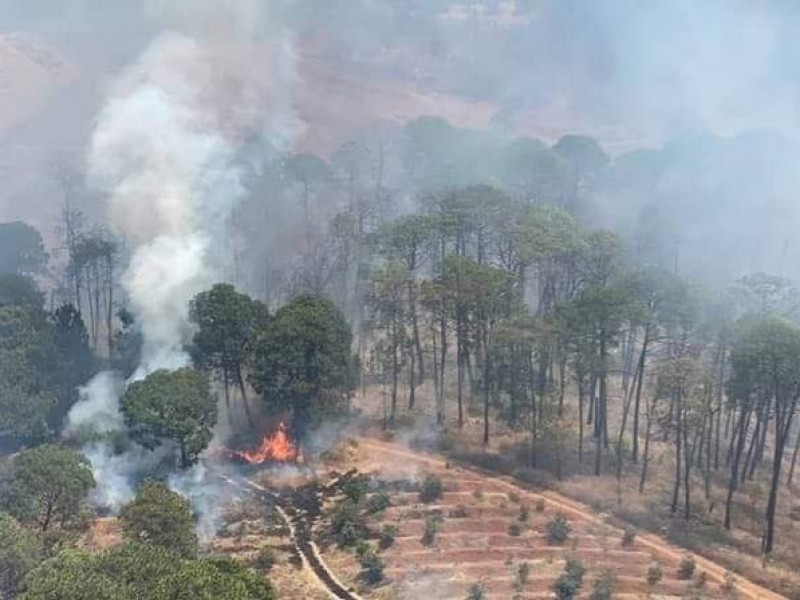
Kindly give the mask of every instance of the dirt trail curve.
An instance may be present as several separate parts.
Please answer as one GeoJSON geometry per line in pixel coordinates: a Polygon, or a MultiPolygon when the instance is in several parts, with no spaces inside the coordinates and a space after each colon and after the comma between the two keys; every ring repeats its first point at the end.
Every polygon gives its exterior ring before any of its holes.
{"type": "Polygon", "coordinates": [[[293,519],[287,512],[286,508],[280,505],[277,495],[249,479],[235,480],[225,475],[218,474],[219,478],[230,485],[257,495],[267,496],[274,505],[282,519],[288,527],[292,544],[301,561],[303,568],[310,570],[315,577],[320,588],[326,591],[333,600],[363,600],[339,581],[322,557],[317,546],[311,539],[310,532],[302,521],[293,519]]]}
{"type": "MultiPolygon", "coordinates": [[[[595,524],[607,524],[606,520],[594,513],[592,509],[553,491],[533,492],[510,478],[488,474],[486,471],[459,463],[461,469],[478,474],[489,482],[509,491],[541,497],[564,513],[595,524]]],[[[445,468],[446,461],[428,454],[391,443],[370,439],[359,438],[359,445],[383,453],[430,465],[441,469],[445,468]]],[[[639,534],[636,539],[639,544],[655,554],[679,560],[687,552],[671,544],[662,538],[652,534],[639,534]]],[[[735,576],[740,596],[756,600],[786,600],[785,597],[739,576],[735,576]]],[[[719,583],[723,582],[727,570],[722,566],[701,556],[695,555],[695,560],[698,567],[708,573],[709,577],[719,583]]]]}

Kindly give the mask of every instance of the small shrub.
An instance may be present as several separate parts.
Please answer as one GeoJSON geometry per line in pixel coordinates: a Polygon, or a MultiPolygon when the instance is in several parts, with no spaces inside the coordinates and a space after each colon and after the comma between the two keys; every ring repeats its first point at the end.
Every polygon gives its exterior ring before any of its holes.
{"type": "Polygon", "coordinates": [[[527,522],[529,518],[530,508],[526,505],[521,505],[519,511],[518,520],[521,522],[527,522]]]}
{"type": "Polygon", "coordinates": [[[734,576],[730,571],[726,571],[724,576],[724,580],[722,586],[721,584],[721,589],[725,598],[728,600],[736,600],[738,597],[738,587],[736,580],[734,576]]]}
{"type": "Polygon", "coordinates": [[[531,571],[531,564],[526,561],[520,563],[517,569],[517,580],[520,586],[524,586],[529,582],[531,571]]]}
{"type": "Polygon", "coordinates": [[[570,577],[577,580],[582,584],[586,569],[582,561],[575,557],[567,557],[564,572],[566,574],[570,577]]]}
{"type": "Polygon", "coordinates": [[[609,570],[603,570],[595,579],[592,592],[590,596],[590,600],[610,600],[612,597],[616,588],[617,579],[615,573],[609,570]]]}
{"type": "Polygon", "coordinates": [[[480,583],[474,583],[469,589],[467,595],[467,600],[484,600],[486,596],[486,588],[480,583]]]}
{"type": "Polygon", "coordinates": [[[515,522],[508,525],[508,535],[513,537],[517,537],[522,535],[523,529],[520,523],[515,522]]]}
{"type": "Polygon", "coordinates": [[[339,504],[331,517],[331,526],[338,545],[343,548],[356,546],[360,540],[364,538],[366,533],[363,525],[359,517],[358,508],[352,501],[348,500],[339,504]]]}
{"type": "Polygon", "coordinates": [[[419,493],[419,497],[422,502],[429,503],[441,498],[443,491],[443,485],[441,479],[437,476],[432,474],[427,476],[423,482],[419,493]]]}
{"type": "Polygon", "coordinates": [[[540,512],[538,513],[544,512],[546,505],[545,500],[542,498],[538,498],[534,506],[536,512],[540,512]]]}
{"type": "Polygon", "coordinates": [[[548,522],[547,527],[547,536],[548,542],[552,545],[562,544],[567,540],[571,531],[571,526],[565,517],[558,513],[553,519],[548,522]]]}
{"type": "Polygon", "coordinates": [[[472,492],[473,499],[479,500],[483,499],[483,492],[481,489],[477,489],[472,492]]]}
{"type": "Polygon", "coordinates": [[[637,532],[635,528],[631,526],[626,526],[623,532],[621,543],[623,547],[630,547],[634,544],[637,532]]]}
{"type": "Polygon", "coordinates": [[[705,589],[708,581],[708,574],[704,571],[700,571],[695,578],[693,584],[697,589],[705,589]]]}
{"type": "Polygon", "coordinates": [[[347,478],[341,483],[341,488],[346,497],[355,503],[359,503],[366,495],[369,488],[369,477],[363,474],[359,474],[352,477],[347,478]]]}
{"type": "Polygon", "coordinates": [[[362,565],[361,578],[367,583],[372,585],[382,582],[384,575],[384,564],[381,558],[371,549],[370,549],[364,553],[360,559],[361,567],[362,565]]]}
{"type": "Polygon", "coordinates": [[[391,500],[388,493],[382,490],[371,495],[368,499],[365,508],[367,514],[373,515],[382,512],[391,506],[391,500]]]}
{"type": "Polygon", "coordinates": [[[260,550],[256,559],[255,564],[258,569],[268,572],[272,569],[276,561],[275,553],[273,549],[266,547],[260,550]]]}
{"type": "Polygon", "coordinates": [[[467,508],[462,505],[458,505],[452,509],[448,513],[448,517],[453,518],[466,518],[469,516],[469,512],[467,508]]]}
{"type": "Polygon", "coordinates": [[[370,546],[365,540],[361,540],[356,543],[355,549],[355,554],[357,558],[361,561],[366,554],[372,550],[370,546]]]}
{"type": "Polygon", "coordinates": [[[509,492],[508,491],[507,496],[510,502],[515,503],[519,503],[520,501],[520,497],[517,493],[513,492],[509,492]]]}
{"type": "Polygon", "coordinates": [[[434,543],[441,519],[438,515],[432,514],[427,517],[425,523],[425,529],[421,541],[423,545],[428,546],[432,545],[434,543]]]}
{"type": "Polygon", "coordinates": [[[660,582],[663,576],[663,572],[659,562],[655,562],[649,566],[647,572],[646,577],[647,585],[654,586],[660,582]]]}
{"type": "Polygon", "coordinates": [[[563,572],[554,583],[553,590],[558,600],[571,600],[575,597],[582,586],[585,572],[585,568],[583,564],[579,559],[572,557],[568,557],[563,572]]]}
{"type": "Polygon", "coordinates": [[[581,586],[575,581],[562,574],[553,584],[553,592],[555,593],[557,600],[572,600],[577,594],[581,586]]]}
{"type": "Polygon", "coordinates": [[[696,568],[696,564],[693,556],[689,555],[685,555],[682,559],[679,566],[678,573],[678,578],[682,580],[688,580],[692,578],[694,574],[696,568]]]}
{"type": "Polygon", "coordinates": [[[379,545],[380,549],[385,550],[392,546],[394,544],[397,533],[397,527],[389,524],[385,524],[381,529],[379,536],[379,545]]]}

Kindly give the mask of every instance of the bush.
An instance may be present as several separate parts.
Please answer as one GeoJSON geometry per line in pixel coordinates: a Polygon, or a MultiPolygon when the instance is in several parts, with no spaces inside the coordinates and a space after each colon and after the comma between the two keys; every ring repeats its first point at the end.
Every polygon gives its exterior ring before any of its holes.
{"type": "Polygon", "coordinates": [[[738,587],[736,580],[734,576],[730,571],[726,571],[724,577],[724,581],[721,587],[724,597],[729,600],[735,600],[738,596],[738,587]]]}
{"type": "Polygon", "coordinates": [[[564,572],[570,577],[575,579],[582,584],[586,569],[582,561],[575,557],[568,557],[566,561],[564,572]]]}
{"type": "Polygon", "coordinates": [[[571,527],[565,517],[561,514],[557,514],[553,519],[548,522],[547,527],[547,536],[548,542],[552,545],[562,544],[567,540],[571,531],[571,527]]]}
{"type": "Polygon", "coordinates": [[[575,597],[582,586],[585,572],[585,568],[582,562],[578,559],[570,557],[567,560],[564,571],[555,582],[553,586],[553,590],[558,600],[571,600],[575,597]]]}
{"type": "Polygon", "coordinates": [[[518,521],[522,522],[527,522],[529,518],[530,510],[527,505],[521,505],[519,511],[518,521]]]}
{"type": "Polygon", "coordinates": [[[379,534],[379,545],[380,549],[384,550],[389,548],[394,544],[397,533],[397,527],[393,526],[394,525],[384,524],[379,534]]]}
{"type": "Polygon", "coordinates": [[[612,597],[616,588],[617,579],[615,573],[606,569],[601,572],[594,581],[593,590],[590,596],[590,600],[610,600],[612,597]]]}
{"type": "Polygon", "coordinates": [[[647,585],[654,586],[660,582],[663,576],[662,568],[658,562],[655,562],[649,566],[647,572],[646,577],[647,585]]]}
{"type": "Polygon", "coordinates": [[[331,518],[331,527],[335,536],[338,545],[343,548],[356,546],[365,536],[366,532],[358,513],[358,508],[352,501],[348,500],[339,504],[336,508],[331,518]]]}
{"type": "Polygon", "coordinates": [[[346,497],[355,503],[359,503],[367,494],[369,487],[369,477],[363,474],[359,474],[351,477],[347,477],[341,484],[341,488],[346,497]]]}
{"type": "Polygon", "coordinates": [[[694,574],[696,568],[696,564],[693,556],[687,555],[682,558],[678,571],[678,578],[682,580],[688,580],[692,578],[694,574]]]}
{"type": "Polygon", "coordinates": [[[431,474],[426,477],[422,485],[419,493],[419,497],[422,502],[429,503],[441,498],[443,491],[443,485],[441,480],[438,476],[431,474]]]}
{"type": "Polygon", "coordinates": [[[391,499],[386,491],[379,491],[369,497],[366,503],[365,510],[368,514],[373,515],[382,512],[391,506],[391,499]]]}
{"type": "Polygon", "coordinates": [[[697,589],[703,589],[706,587],[708,579],[708,574],[704,571],[698,572],[693,584],[697,589]]]}
{"type": "Polygon", "coordinates": [[[472,495],[474,499],[478,500],[482,500],[483,498],[483,491],[479,489],[477,489],[473,491],[472,495]]]}
{"type": "Polygon", "coordinates": [[[379,583],[383,580],[384,572],[384,564],[380,557],[371,549],[369,549],[361,556],[360,561],[362,567],[361,578],[367,583],[373,585],[379,583]]]}
{"type": "Polygon", "coordinates": [[[355,554],[357,558],[361,561],[366,554],[372,550],[370,546],[365,540],[360,540],[355,547],[355,554]]]}
{"type": "Polygon", "coordinates": [[[623,547],[630,547],[634,544],[637,532],[635,528],[631,526],[626,526],[623,532],[621,543],[623,547]]]}
{"type": "Polygon", "coordinates": [[[258,569],[268,572],[272,569],[276,561],[275,553],[273,549],[266,547],[260,550],[256,559],[255,564],[258,569]]]}
{"type": "Polygon", "coordinates": [[[531,571],[531,564],[525,561],[520,563],[517,570],[517,579],[520,586],[523,586],[527,584],[529,580],[531,571]]]}
{"type": "Polygon", "coordinates": [[[474,583],[469,589],[467,595],[467,600],[483,600],[486,596],[486,590],[484,586],[480,583],[474,583]]]}
{"type": "Polygon", "coordinates": [[[469,515],[469,511],[465,506],[461,505],[457,505],[457,506],[450,510],[447,517],[454,518],[467,518],[469,515]]]}
{"type": "Polygon", "coordinates": [[[421,541],[423,545],[429,546],[434,543],[436,534],[438,531],[439,525],[442,519],[438,514],[430,514],[426,519],[424,532],[421,541]]]}
{"type": "Polygon", "coordinates": [[[520,496],[516,493],[512,491],[507,493],[507,496],[510,502],[515,503],[519,503],[520,501],[520,496]]]}
{"type": "Polygon", "coordinates": [[[515,522],[508,525],[508,535],[513,537],[517,537],[522,535],[523,529],[520,523],[515,522]]]}
{"type": "Polygon", "coordinates": [[[545,500],[541,498],[538,498],[534,506],[536,512],[540,512],[538,513],[544,512],[546,505],[545,500]]]}

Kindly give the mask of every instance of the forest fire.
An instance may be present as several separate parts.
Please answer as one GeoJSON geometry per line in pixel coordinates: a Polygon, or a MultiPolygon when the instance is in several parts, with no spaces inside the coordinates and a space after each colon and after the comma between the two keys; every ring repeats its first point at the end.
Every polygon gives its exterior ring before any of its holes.
{"type": "Polygon", "coordinates": [[[269,462],[296,462],[299,455],[298,449],[296,444],[291,438],[286,425],[281,421],[274,433],[265,433],[259,445],[254,449],[247,451],[237,451],[233,452],[234,457],[252,465],[260,465],[269,462]]]}

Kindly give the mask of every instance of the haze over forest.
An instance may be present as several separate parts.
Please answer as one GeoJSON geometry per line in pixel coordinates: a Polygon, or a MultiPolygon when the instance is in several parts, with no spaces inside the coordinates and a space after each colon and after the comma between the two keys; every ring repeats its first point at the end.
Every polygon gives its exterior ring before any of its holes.
{"type": "Polygon", "coordinates": [[[92,0],[0,0],[0,600],[418,600],[493,600],[651,598],[800,599],[797,467],[800,433],[800,4],[787,0],[92,0]]]}
{"type": "MultiPolygon", "coordinates": [[[[581,218],[631,236],[643,219],[659,218],[663,232],[662,255],[678,255],[682,270],[722,284],[753,270],[794,277],[799,250],[793,234],[797,224],[797,107],[799,88],[793,76],[800,58],[792,43],[800,12],[791,2],[750,3],[717,1],[696,3],[614,1],[589,3],[568,1],[550,2],[272,2],[269,16],[249,23],[255,35],[248,43],[262,43],[277,29],[292,31],[292,77],[269,82],[279,86],[294,120],[286,135],[290,148],[330,159],[340,145],[352,139],[389,138],[386,160],[394,166],[387,184],[394,213],[409,211],[415,195],[431,186],[408,169],[409,138],[402,129],[420,115],[439,117],[466,131],[429,133],[440,146],[434,154],[452,164],[451,183],[490,182],[513,187],[513,159],[501,151],[522,136],[553,143],[564,134],[587,134],[597,140],[611,160],[582,193],[581,218]]],[[[52,243],[63,196],[63,171],[70,171],[71,186],[82,185],[89,135],[111,81],[160,31],[208,27],[215,18],[212,2],[55,2],[11,0],[0,6],[2,85],[0,92],[0,161],[4,183],[0,198],[0,219],[31,221],[52,243]]],[[[264,174],[248,185],[248,195],[277,216],[293,209],[264,174]]],[[[106,217],[95,190],[81,190],[74,201],[100,221],[106,217]]],[[[320,210],[333,210],[334,198],[319,198],[320,210]]]]}

